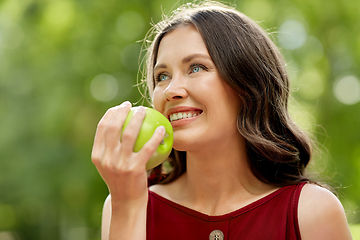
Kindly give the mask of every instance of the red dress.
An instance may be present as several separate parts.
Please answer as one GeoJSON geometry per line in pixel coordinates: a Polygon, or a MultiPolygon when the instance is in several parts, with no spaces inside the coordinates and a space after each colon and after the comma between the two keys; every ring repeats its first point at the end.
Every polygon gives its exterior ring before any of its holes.
{"type": "Polygon", "coordinates": [[[210,237],[210,239],[239,240],[301,240],[298,223],[297,209],[300,192],[305,183],[283,187],[268,195],[244,207],[227,214],[219,216],[210,216],[180,205],[149,191],[149,200],[147,214],[147,240],[207,240],[214,230],[220,230],[223,236],[210,237]]]}

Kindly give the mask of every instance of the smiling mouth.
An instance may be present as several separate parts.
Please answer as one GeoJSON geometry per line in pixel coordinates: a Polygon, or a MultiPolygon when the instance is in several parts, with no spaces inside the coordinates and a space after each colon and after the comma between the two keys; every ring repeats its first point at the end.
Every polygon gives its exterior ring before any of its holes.
{"type": "Polygon", "coordinates": [[[183,119],[195,117],[201,114],[203,112],[201,111],[191,111],[189,112],[180,112],[171,114],[169,117],[170,122],[171,122],[183,119]]]}

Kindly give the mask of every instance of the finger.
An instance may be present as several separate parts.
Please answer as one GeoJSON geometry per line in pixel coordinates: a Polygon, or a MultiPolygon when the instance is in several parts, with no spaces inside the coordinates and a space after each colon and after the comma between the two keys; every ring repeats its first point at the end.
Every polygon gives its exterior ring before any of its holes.
{"type": "Polygon", "coordinates": [[[122,140],[121,144],[122,152],[127,156],[133,152],[134,145],[138,136],[144,119],[146,114],[146,109],[141,106],[136,109],[129,123],[125,129],[122,134],[122,140]]]}
{"type": "Polygon", "coordinates": [[[160,144],[163,139],[165,135],[165,128],[166,127],[162,126],[157,127],[157,128],[152,136],[148,142],[144,144],[144,145],[140,151],[138,153],[138,157],[139,161],[141,161],[144,166],[145,166],[147,162],[154,153],[160,144]]]}
{"type": "Polygon", "coordinates": [[[105,145],[105,137],[108,124],[115,112],[116,108],[121,107],[119,106],[129,104],[125,102],[120,105],[109,109],[107,111],[101,119],[98,124],[95,135],[93,147],[92,152],[92,158],[94,163],[96,163],[94,161],[99,161],[102,157],[104,153],[105,145]]]}
{"type": "Polygon", "coordinates": [[[102,157],[104,153],[105,143],[104,139],[105,137],[105,132],[107,123],[111,118],[114,112],[110,109],[108,109],[104,115],[100,120],[97,126],[97,127],[95,135],[94,140],[91,157],[94,164],[97,165],[102,158],[102,157]]]}
{"type": "Polygon", "coordinates": [[[131,108],[131,103],[129,102],[125,102],[119,106],[115,108],[114,107],[113,113],[107,124],[106,135],[106,140],[105,138],[106,143],[106,147],[113,148],[119,145],[120,143],[120,137],[122,129],[128,114],[131,108]]]}

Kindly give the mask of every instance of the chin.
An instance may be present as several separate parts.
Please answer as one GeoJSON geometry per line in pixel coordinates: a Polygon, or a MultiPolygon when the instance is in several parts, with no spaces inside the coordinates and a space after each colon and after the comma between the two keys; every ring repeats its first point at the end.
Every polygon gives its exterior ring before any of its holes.
{"type": "Polygon", "coordinates": [[[173,149],[177,150],[178,151],[182,151],[186,152],[190,151],[194,151],[198,149],[203,148],[196,142],[192,142],[187,139],[188,140],[181,141],[177,141],[175,144],[175,140],[173,144],[173,149]]]}
{"type": "Polygon", "coordinates": [[[174,149],[178,151],[187,151],[188,149],[187,150],[186,146],[179,144],[175,144],[177,145],[173,144],[173,149],[174,149]]]}

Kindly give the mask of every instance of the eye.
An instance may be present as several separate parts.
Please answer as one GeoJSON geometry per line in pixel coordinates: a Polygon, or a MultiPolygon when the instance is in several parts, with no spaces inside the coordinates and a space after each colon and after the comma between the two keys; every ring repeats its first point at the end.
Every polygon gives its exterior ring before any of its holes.
{"type": "Polygon", "coordinates": [[[156,81],[159,82],[164,81],[169,79],[169,76],[165,75],[167,74],[161,73],[156,76],[156,81]]]}
{"type": "Polygon", "coordinates": [[[192,73],[196,73],[199,72],[203,70],[204,70],[208,69],[204,66],[200,64],[194,64],[190,66],[190,71],[188,72],[192,73]]]}
{"type": "Polygon", "coordinates": [[[198,66],[195,66],[192,71],[194,73],[198,72],[202,69],[198,66]]]}

